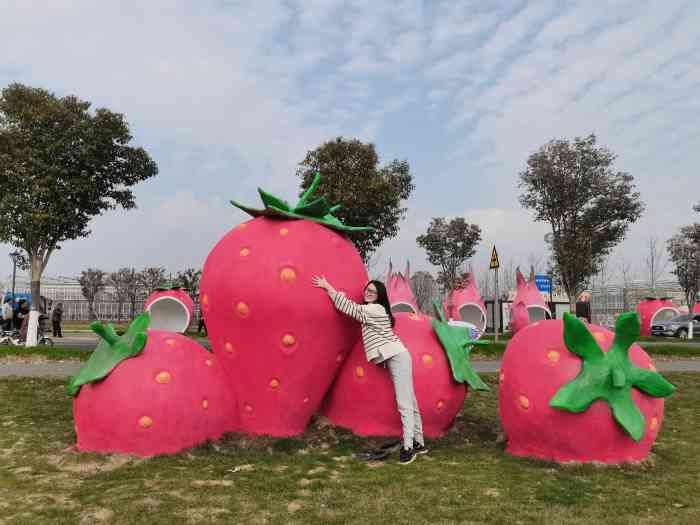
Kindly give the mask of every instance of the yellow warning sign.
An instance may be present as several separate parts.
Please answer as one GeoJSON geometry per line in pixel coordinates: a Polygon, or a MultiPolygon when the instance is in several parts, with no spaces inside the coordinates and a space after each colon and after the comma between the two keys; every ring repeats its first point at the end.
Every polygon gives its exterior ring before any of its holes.
{"type": "Polygon", "coordinates": [[[489,268],[492,269],[498,269],[500,266],[498,255],[496,249],[495,245],[492,251],[489,268]]]}

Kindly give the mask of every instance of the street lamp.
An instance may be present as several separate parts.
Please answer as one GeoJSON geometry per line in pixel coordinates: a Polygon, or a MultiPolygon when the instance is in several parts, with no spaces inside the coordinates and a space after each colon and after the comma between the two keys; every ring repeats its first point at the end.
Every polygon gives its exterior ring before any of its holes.
{"type": "Polygon", "coordinates": [[[16,272],[16,268],[18,264],[22,259],[22,253],[17,250],[13,251],[9,255],[13,262],[12,286],[12,301],[14,302],[15,298],[15,294],[16,272]]]}

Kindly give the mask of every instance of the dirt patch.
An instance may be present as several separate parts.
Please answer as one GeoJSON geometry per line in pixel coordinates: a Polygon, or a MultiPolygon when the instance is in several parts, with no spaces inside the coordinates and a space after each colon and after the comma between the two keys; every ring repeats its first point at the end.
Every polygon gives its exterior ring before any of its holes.
{"type": "Polygon", "coordinates": [[[291,502],[287,505],[287,509],[289,513],[294,513],[302,509],[303,505],[301,501],[296,500],[291,502]]]}
{"type": "Polygon", "coordinates": [[[218,520],[218,518],[226,515],[230,515],[232,511],[222,508],[194,508],[192,509],[188,509],[185,513],[186,520],[190,523],[210,523],[212,519],[218,520]]]}
{"type": "Polygon", "coordinates": [[[191,485],[195,487],[230,487],[234,485],[233,481],[227,480],[196,480],[191,482],[191,485]]]}
{"type": "Polygon", "coordinates": [[[94,474],[102,472],[110,472],[118,469],[126,465],[133,465],[146,461],[142,458],[128,455],[108,455],[104,456],[104,461],[98,462],[82,462],[76,461],[81,457],[77,454],[71,454],[69,455],[50,455],[46,457],[48,464],[62,471],[80,474],[94,474]]]}
{"type": "Polygon", "coordinates": [[[99,508],[84,512],[81,516],[80,525],[92,525],[96,523],[104,523],[112,521],[114,517],[114,513],[111,509],[105,508],[99,508]]]}

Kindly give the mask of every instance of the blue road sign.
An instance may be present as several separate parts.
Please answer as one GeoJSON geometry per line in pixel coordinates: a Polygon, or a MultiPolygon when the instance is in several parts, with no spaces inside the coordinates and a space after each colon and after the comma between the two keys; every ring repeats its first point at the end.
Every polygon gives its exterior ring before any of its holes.
{"type": "Polygon", "coordinates": [[[549,275],[535,275],[535,282],[538,290],[543,293],[551,293],[551,281],[549,275]]]}

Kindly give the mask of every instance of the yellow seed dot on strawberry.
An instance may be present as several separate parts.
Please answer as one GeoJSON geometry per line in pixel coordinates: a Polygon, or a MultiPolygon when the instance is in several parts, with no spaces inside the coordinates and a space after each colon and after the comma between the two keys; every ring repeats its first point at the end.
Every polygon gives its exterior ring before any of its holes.
{"type": "Polygon", "coordinates": [[[410,314],[409,317],[409,319],[416,321],[420,321],[422,320],[420,316],[416,314],[410,314]]]}
{"type": "Polygon", "coordinates": [[[296,341],[295,337],[291,334],[286,334],[282,337],[282,341],[283,345],[288,347],[294,345],[296,341]]]}
{"type": "Polygon", "coordinates": [[[503,383],[505,377],[504,373],[500,373],[499,378],[499,382],[502,383],[503,383]]]}
{"type": "Polygon", "coordinates": [[[422,361],[424,365],[424,366],[428,367],[432,366],[433,362],[433,359],[431,355],[427,354],[426,354],[422,356],[422,361]]]}
{"type": "Polygon", "coordinates": [[[436,404],[436,408],[438,411],[442,411],[444,409],[445,403],[443,400],[438,400],[436,404]]]}
{"type": "Polygon", "coordinates": [[[547,353],[547,359],[552,363],[556,363],[558,362],[560,358],[560,354],[557,350],[552,350],[547,353]]]}
{"type": "Polygon", "coordinates": [[[165,341],[167,345],[173,348],[176,346],[176,340],[174,339],[168,339],[165,341]]]}
{"type": "Polygon", "coordinates": [[[224,350],[229,353],[233,353],[234,352],[234,348],[232,344],[230,342],[226,342],[224,346],[224,350]]]}
{"type": "Polygon", "coordinates": [[[604,343],[607,339],[607,334],[602,332],[597,332],[593,334],[596,341],[600,343],[604,343]]]}
{"type": "Polygon", "coordinates": [[[245,403],[244,405],[244,409],[246,413],[252,413],[254,409],[253,408],[251,404],[245,403]]]}
{"type": "Polygon", "coordinates": [[[209,405],[209,404],[208,400],[204,399],[201,404],[203,409],[207,409],[209,405]]]}
{"type": "Polygon", "coordinates": [[[211,360],[207,359],[206,361],[205,359],[205,364],[208,366],[212,366],[213,364],[213,362],[211,360]]]}
{"type": "Polygon", "coordinates": [[[160,384],[165,384],[169,383],[171,379],[171,375],[170,373],[166,371],[161,371],[163,372],[158,373],[155,378],[156,382],[160,384]]]}
{"type": "Polygon", "coordinates": [[[305,397],[303,400],[304,405],[305,404],[309,403],[310,399],[309,397],[305,397]]]}
{"type": "Polygon", "coordinates": [[[284,236],[283,237],[288,235],[289,231],[288,229],[283,227],[279,231],[280,236],[284,236]]]}
{"type": "Polygon", "coordinates": [[[529,409],[530,405],[530,401],[529,400],[526,396],[522,395],[520,395],[518,399],[520,406],[524,409],[529,409]]]}
{"type": "Polygon", "coordinates": [[[296,272],[291,268],[283,268],[280,272],[280,279],[284,282],[290,283],[295,281],[297,276],[296,277],[296,272]]]}
{"type": "Polygon", "coordinates": [[[338,362],[342,362],[343,360],[343,356],[342,354],[338,354],[336,358],[337,363],[338,362]]]}
{"type": "Polygon", "coordinates": [[[236,311],[238,315],[238,316],[243,318],[248,316],[250,312],[249,306],[245,303],[243,302],[239,302],[236,307],[236,311]]]}
{"type": "Polygon", "coordinates": [[[206,295],[205,293],[202,297],[201,301],[204,306],[208,305],[209,301],[207,293],[206,295]]]}
{"type": "Polygon", "coordinates": [[[279,388],[280,384],[279,380],[277,378],[273,378],[269,381],[269,385],[271,389],[275,390],[279,388]]]}
{"type": "Polygon", "coordinates": [[[248,226],[247,225],[246,223],[242,223],[237,226],[238,229],[244,229],[248,226]]]}
{"type": "Polygon", "coordinates": [[[355,370],[355,375],[359,378],[360,378],[364,377],[365,373],[364,369],[360,366],[357,366],[355,370]]]}
{"type": "Polygon", "coordinates": [[[153,421],[150,417],[146,416],[142,416],[138,421],[139,426],[145,429],[151,427],[153,423],[153,421]]]}
{"type": "Polygon", "coordinates": [[[655,417],[653,417],[650,422],[650,427],[651,431],[656,431],[658,427],[658,419],[655,417]]]}
{"type": "Polygon", "coordinates": [[[250,254],[250,250],[248,248],[244,248],[240,250],[239,255],[242,257],[246,257],[250,254]]]}

